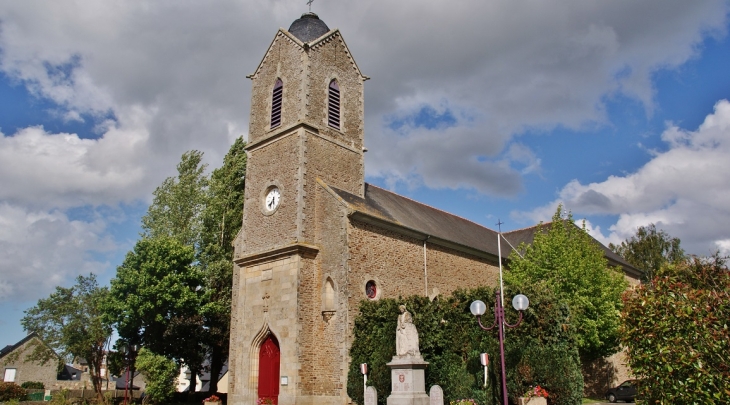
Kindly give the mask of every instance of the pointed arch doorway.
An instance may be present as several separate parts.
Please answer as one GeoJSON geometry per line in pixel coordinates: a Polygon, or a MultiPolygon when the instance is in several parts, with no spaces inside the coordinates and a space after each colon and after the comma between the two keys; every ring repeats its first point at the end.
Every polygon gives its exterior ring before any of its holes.
{"type": "Polygon", "coordinates": [[[259,355],[259,369],[258,392],[259,403],[269,403],[273,405],[278,405],[280,369],[280,350],[278,341],[273,334],[269,333],[260,346],[259,355]]]}

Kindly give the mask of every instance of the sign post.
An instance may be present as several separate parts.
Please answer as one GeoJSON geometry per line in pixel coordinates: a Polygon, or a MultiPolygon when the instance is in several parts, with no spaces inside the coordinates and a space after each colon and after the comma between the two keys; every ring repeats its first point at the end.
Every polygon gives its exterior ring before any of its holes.
{"type": "Polygon", "coordinates": [[[363,375],[364,379],[364,399],[367,392],[367,377],[368,367],[367,363],[364,363],[360,364],[360,370],[363,375]]]}
{"type": "Polygon", "coordinates": [[[489,363],[489,357],[488,353],[481,353],[480,356],[480,361],[482,365],[484,368],[484,387],[488,386],[487,385],[488,377],[487,367],[489,363]]]}

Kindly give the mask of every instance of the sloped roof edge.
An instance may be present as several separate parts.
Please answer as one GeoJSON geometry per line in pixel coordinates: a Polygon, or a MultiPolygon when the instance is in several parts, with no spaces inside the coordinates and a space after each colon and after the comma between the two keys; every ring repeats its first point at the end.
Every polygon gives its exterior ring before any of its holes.
{"type": "MultiPolygon", "coordinates": [[[[553,222],[542,223],[529,227],[503,233],[504,240],[508,241],[508,246],[503,248],[503,257],[506,257],[523,242],[529,244],[534,240],[534,237],[538,230],[547,231],[553,222]]],[[[588,234],[594,242],[598,244],[604,252],[604,256],[611,265],[621,267],[625,273],[634,277],[640,278],[644,275],[643,271],[635,267],[626,261],[619,255],[609,249],[609,248],[589,234],[588,234]]],[[[579,229],[582,229],[573,222],[569,223],[579,229]]]]}

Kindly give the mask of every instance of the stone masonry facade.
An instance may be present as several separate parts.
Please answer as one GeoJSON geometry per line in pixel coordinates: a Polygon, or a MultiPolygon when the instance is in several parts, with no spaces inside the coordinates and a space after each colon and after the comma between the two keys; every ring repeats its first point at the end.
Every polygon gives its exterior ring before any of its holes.
{"type": "Polygon", "coordinates": [[[364,181],[364,82],[368,79],[360,71],[338,29],[330,30],[315,14],[307,13],[288,30],[280,29],[254,73],[250,75],[252,86],[247,172],[242,229],[235,241],[228,398],[230,405],[256,405],[264,368],[260,362],[263,342],[275,340],[278,344],[279,374],[277,403],[281,405],[303,404],[342,405],[349,403],[346,389],[353,324],[362,300],[404,297],[417,294],[432,297],[459,289],[498,284],[498,261],[494,248],[497,233],[465,220],[368,185],[364,181]],[[280,124],[272,126],[273,91],[278,81],[282,82],[280,124]],[[328,88],[334,79],[339,87],[338,109],[332,110],[328,88]],[[277,204],[267,206],[266,199],[273,188],[281,194],[277,204]],[[328,114],[338,110],[339,127],[329,125],[328,114]],[[378,287],[375,296],[365,294],[369,281],[378,287]],[[311,31],[322,32],[315,38],[305,37],[311,31]],[[305,30],[293,29],[298,22],[304,25],[305,30]]]}

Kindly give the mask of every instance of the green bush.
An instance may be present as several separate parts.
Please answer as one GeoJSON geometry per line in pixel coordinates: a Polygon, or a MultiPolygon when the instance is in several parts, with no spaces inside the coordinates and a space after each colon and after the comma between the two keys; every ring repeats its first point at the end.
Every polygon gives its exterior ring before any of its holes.
{"type": "MultiPolygon", "coordinates": [[[[420,352],[429,364],[426,374],[426,389],[437,384],[443,388],[445,402],[463,398],[473,398],[480,404],[488,405],[501,403],[501,384],[499,350],[496,330],[482,331],[468,309],[471,302],[479,298],[490,306],[483,322],[491,325],[495,293],[494,289],[482,288],[469,291],[458,291],[450,298],[440,297],[432,302],[424,297],[411,297],[397,300],[389,299],[361,302],[360,315],[355,319],[354,338],[350,354],[351,362],[348,377],[348,395],[359,404],[363,403],[362,375],[359,370],[359,363],[369,363],[368,384],[377,388],[379,404],[384,405],[390,392],[390,370],[386,365],[395,354],[395,332],[399,305],[404,303],[412,314],[419,333],[420,352]],[[483,387],[484,369],[479,362],[479,355],[482,351],[490,354],[487,388],[483,387]]],[[[569,312],[565,303],[560,303],[544,285],[533,285],[519,290],[531,299],[530,308],[525,312],[523,323],[517,329],[506,329],[505,348],[509,397],[514,399],[528,390],[530,385],[539,384],[549,392],[551,405],[575,405],[581,402],[583,385],[574,327],[568,323],[569,312]]],[[[516,312],[507,301],[507,320],[513,324],[517,319],[516,312]]],[[[507,288],[505,292],[505,302],[518,291],[507,288]]]]}
{"type": "Polygon", "coordinates": [[[627,349],[628,362],[635,374],[644,378],[638,389],[646,404],[726,404],[730,402],[730,362],[727,357],[730,352],[730,274],[723,258],[716,255],[708,259],[691,259],[686,262],[660,269],[650,284],[644,284],[625,293],[624,298],[622,340],[627,349]]]}
{"type": "Polygon", "coordinates": [[[0,402],[4,402],[14,400],[18,400],[20,401],[26,399],[26,390],[14,383],[8,383],[2,382],[0,385],[0,402]]]}
{"type": "Polygon", "coordinates": [[[21,384],[21,388],[28,389],[45,389],[44,385],[42,382],[30,381],[26,381],[21,384]]]}
{"type": "Polygon", "coordinates": [[[146,397],[153,403],[158,403],[167,402],[176,393],[175,380],[178,374],[178,368],[175,362],[144,348],[140,350],[136,362],[137,368],[146,378],[146,397]]]}

